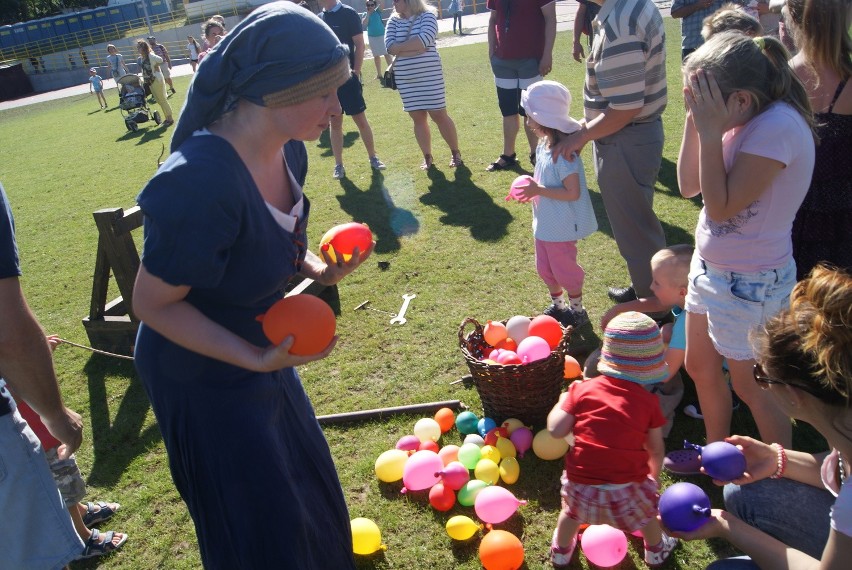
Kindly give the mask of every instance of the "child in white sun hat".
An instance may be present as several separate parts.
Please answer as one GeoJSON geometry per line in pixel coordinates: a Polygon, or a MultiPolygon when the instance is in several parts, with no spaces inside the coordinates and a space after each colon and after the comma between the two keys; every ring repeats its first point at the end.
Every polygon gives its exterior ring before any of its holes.
{"type": "Polygon", "coordinates": [[[532,203],[536,270],[550,292],[551,304],[544,312],[567,326],[581,327],[590,321],[582,302],[582,294],[585,272],[578,262],[577,241],[596,231],[598,226],[587,188],[582,160],[577,156],[570,162],[560,155],[554,163],[551,150],[563,137],[580,129],[580,124],[569,115],[571,96],[567,88],[558,82],[544,80],[532,84],[522,92],[521,102],[526,114],[527,125],[540,139],[537,147],[534,176],[528,183],[514,186],[513,196],[520,201],[532,203]],[[569,296],[567,304],[562,290],[569,296]]]}

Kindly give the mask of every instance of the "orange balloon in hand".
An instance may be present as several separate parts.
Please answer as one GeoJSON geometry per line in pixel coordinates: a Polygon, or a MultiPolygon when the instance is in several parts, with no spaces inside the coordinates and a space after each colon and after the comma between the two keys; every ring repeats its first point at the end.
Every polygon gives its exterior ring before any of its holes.
{"type": "Polygon", "coordinates": [[[279,345],[287,336],[294,335],[294,343],[290,350],[291,354],[304,356],[317,354],[325,349],[334,337],[336,326],[335,315],[327,303],[315,296],[307,294],[299,294],[283,298],[275,303],[265,314],[258,317],[262,324],[264,334],[275,345],[279,345]]]}
{"type": "Polygon", "coordinates": [[[352,222],[335,226],[326,232],[320,241],[320,246],[322,250],[327,252],[333,263],[336,262],[338,253],[341,256],[344,262],[348,262],[352,255],[356,246],[362,254],[369,249],[373,240],[372,232],[366,224],[352,222]]]}

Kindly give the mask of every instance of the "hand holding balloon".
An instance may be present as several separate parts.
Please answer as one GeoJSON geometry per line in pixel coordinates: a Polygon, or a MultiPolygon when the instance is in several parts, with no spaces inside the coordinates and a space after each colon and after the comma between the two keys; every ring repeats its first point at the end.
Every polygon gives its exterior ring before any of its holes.
{"type": "Polygon", "coordinates": [[[532,177],[528,175],[520,175],[511,184],[510,190],[505,199],[507,202],[513,199],[522,202],[528,202],[535,194],[530,195],[530,192],[536,191],[530,187],[539,188],[532,177]]]}
{"type": "Polygon", "coordinates": [[[734,435],[725,440],[741,450],[745,458],[746,466],[745,472],[742,476],[731,481],[736,484],[742,485],[768,478],[776,472],[778,455],[776,448],[771,445],[747,436],[734,435]]]}
{"type": "Polygon", "coordinates": [[[656,517],[660,522],[662,529],[670,536],[687,541],[698,540],[705,540],[724,536],[727,520],[734,517],[726,511],[719,509],[711,509],[710,514],[705,523],[696,529],[689,531],[677,531],[667,526],[661,516],[656,517]]]}

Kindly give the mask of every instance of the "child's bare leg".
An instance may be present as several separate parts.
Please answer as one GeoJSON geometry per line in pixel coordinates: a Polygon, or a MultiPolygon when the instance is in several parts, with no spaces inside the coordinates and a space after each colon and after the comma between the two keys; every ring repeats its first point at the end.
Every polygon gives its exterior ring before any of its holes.
{"type": "Polygon", "coordinates": [[[85,542],[91,538],[92,533],[83,522],[81,512],[78,504],[67,507],[76,531],[80,537],[85,542]]]}
{"type": "Polygon", "coordinates": [[[687,345],[685,359],[685,366],[695,385],[705,424],[707,442],[719,441],[730,435],[730,427],[732,411],[732,399],[722,371],[722,356],[718,354],[709,336],[707,315],[688,312],[686,316],[686,327],[687,345]]]}
{"type": "Polygon", "coordinates": [[[653,547],[659,544],[662,539],[662,531],[658,521],[654,516],[640,531],[644,539],[645,545],[653,547]]]}
{"type": "Polygon", "coordinates": [[[578,531],[579,527],[581,523],[569,517],[563,509],[559,515],[556,528],[555,537],[556,545],[561,548],[568,548],[571,544],[578,531]]]}
{"type": "Polygon", "coordinates": [[[792,426],[789,418],[775,402],[769,392],[764,390],[754,381],[753,374],[754,360],[739,361],[728,359],[728,365],[734,390],[751,411],[762,440],[766,442],[775,442],[785,447],[792,447],[792,426]]]}

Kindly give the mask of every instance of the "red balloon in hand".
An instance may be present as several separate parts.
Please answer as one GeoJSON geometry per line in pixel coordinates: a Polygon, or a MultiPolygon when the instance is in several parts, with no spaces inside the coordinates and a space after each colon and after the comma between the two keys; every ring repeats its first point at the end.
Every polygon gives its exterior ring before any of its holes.
{"type": "Polygon", "coordinates": [[[287,336],[294,335],[294,343],[290,350],[291,354],[304,356],[316,354],[323,351],[333,339],[336,328],[336,321],[334,313],[327,303],[315,296],[306,294],[299,294],[283,298],[275,303],[265,314],[258,317],[262,324],[264,334],[275,345],[279,345],[287,336]]]}
{"type": "Polygon", "coordinates": [[[320,241],[320,246],[323,251],[326,251],[333,262],[337,262],[337,253],[341,256],[344,262],[348,262],[352,255],[356,246],[362,254],[369,249],[373,240],[372,232],[366,224],[352,222],[335,226],[326,232],[320,241]]]}

